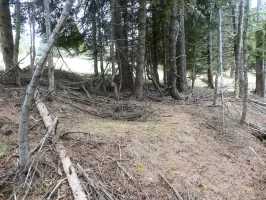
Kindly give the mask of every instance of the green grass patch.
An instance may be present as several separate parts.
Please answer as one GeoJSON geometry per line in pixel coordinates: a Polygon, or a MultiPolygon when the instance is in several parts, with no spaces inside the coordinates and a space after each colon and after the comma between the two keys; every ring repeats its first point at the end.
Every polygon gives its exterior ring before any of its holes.
{"type": "Polygon", "coordinates": [[[0,141],[0,157],[4,155],[8,154],[9,150],[9,146],[8,145],[5,141],[1,140],[0,141]]]}

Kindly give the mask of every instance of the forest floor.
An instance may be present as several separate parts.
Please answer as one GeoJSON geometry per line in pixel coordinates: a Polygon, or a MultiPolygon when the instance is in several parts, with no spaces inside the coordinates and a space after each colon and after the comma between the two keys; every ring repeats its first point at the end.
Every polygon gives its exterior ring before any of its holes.
{"type": "MultiPolygon", "coordinates": [[[[63,136],[60,141],[65,147],[74,164],[80,164],[95,182],[101,182],[115,199],[176,199],[175,192],[169,187],[170,183],[182,197],[189,200],[200,199],[243,199],[252,200],[266,199],[266,148],[261,141],[254,136],[254,124],[261,129],[266,129],[265,108],[249,103],[248,124],[239,124],[241,113],[242,103],[227,94],[225,106],[225,122],[222,126],[220,106],[213,107],[211,97],[213,91],[205,88],[198,88],[187,101],[176,102],[167,97],[157,102],[147,99],[143,102],[138,102],[132,99],[122,100],[117,102],[110,98],[93,95],[88,99],[84,93],[59,91],[53,102],[45,102],[52,116],[59,118],[58,130],[63,136]],[[75,96],[84,101],[76,101],[75,96]],[[163,176],[169,183],[164,182],[163,176]]],[[[1,87],[0,96],[0,199],[7,199],[19,185],[10,178],[18,163],[18,147],[17,138],[18,122],[21,103],[25,92],[25,88],[19,88],[1,87]]],[[[47,143],[41,156],[42,160],[37,167],[39,171],[41,179],[33,180],[28,199],[40,199],[45,197],[60,180],[64,178],[59,160],[55,153],[51,144],[47,143]]],[[[33,105],[30,115],[30,131],[29,136],[30,148],[34,147],[44,135],[45,131],[42,121],[35,107],[33,105]]],[[[61,199],[73,199],[66,182],[58,188],[52,199],[64,194],[61,199]]]]}

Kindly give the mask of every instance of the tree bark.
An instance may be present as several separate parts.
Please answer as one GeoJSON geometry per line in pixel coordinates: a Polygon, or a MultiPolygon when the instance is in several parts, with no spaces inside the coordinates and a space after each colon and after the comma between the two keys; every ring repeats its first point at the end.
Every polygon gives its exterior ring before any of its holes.
{"type": "Polygon", "coordinates": [[[99,48],[100,65],[101,75],[101,85],[103,92],[106,92],[105,77],[105,73],[103,59],[103,49],[102,32],[102,23],[101,18],[103,17],[102,15],[102,11],[100,7],[99,0],[97,0],[97,11],[98,15],[97,16],[98,32],[99,48]]]}
{"type": "Polygon", "coordinates": [[[159,23],[157,15],[157,6],[153,6],[152,9],[152,50],[151,48],[152,56],[152,64],[153,68],[152,73],[153,71],[152,75],[157,85],[159,85],[158,65],[158,45],[157,47],[158,39],[158,25],[159,23]]]}
{"type": "MultiPolygon", "coordinates": [[[[212,89],[214,89],[213,77],[212,70],[213,66],[212,65],[212,26],[211,28],[212,20],[212,11],[210,10],[208,16],[209,23],[208,38],[208,73],[207,71],[208,77],[208,87],[212,89]]],[[[210,9],[212,8],[208,8],[210,9]]]]}
{"type": "MultiPolygon", "coordinates": [[[[222,11],[221,7],[219,7],[218,12],[219,17],[218,18],[218,66],[215,79],[215,83],[214,94],[213,103],[214,107],[216,105],[218,90],[218,78],[220,75],[221,79],[221,90],[223,87],[223,75],[222,77],[223,69],[223,59],[222,61],[223,52],[222,45],[223,47],[222,28],[222,11]]],[[[223,107],[223,91],[221,91],[222,103],[222,109],[223,107]]]]}
{"type": "Polygon", "coordinates": [[[171,13],[169,31],[169,59],[168,64],[169,62],[170,73],[169,77],[168,84],[169,93],[173,99],[179,100],[182,99],[180,94],[177,89],[176,84],[177,76],[176,57],[176,46],[178,33],[177,24],[177,0],[174,0],[171,9],[171,13]]]}
{"type": "Polygon", "coordinates": [[[48,42],[44,53],[40,60],[38,62],[34,72],[31,80],[28,86],[26,94],[21,110],[19,124],[18,136],[19,138],[19,161],[20,169],[22,169],[23,170],[26,166],[28,162],[28,126],[29,112],[32,101],[33,101],[35,92],[40,80],[41,74],[42,71],[50,53],[52,48],[53,48],[55,40],[63,27],[67,21],[70,11],[75,0],[67,0],[64,7],[63,11],[57,25],[56,26],[52,33],[48,42]]]}
{"type": "Polygon", "coordinates": [[[245,122],[246,120],[248,105],[248,76],[247,59],[247,36],[249,21],[249,16],[250,4],[249,0],[246,0],[245,13],[244,29],[243,36],[243,58],[244,76],[244,82],[243,84],[244,90],[243,107],[241,119],[241,122],[245,122]]]}
{"type": "Polygon", "coordinates": [[[181,1],[180,12],[180,54],[181,52],[180,59],[180,63],[178,73],[179,71],[178,85],[181,93],[182,92],[186,92],[188,89],[188,85],[186,75],[186,64],[187,66],[186,59],[186,45],[185,26],[185,1],[183,0],[181,1]]]}
{"type": "Polygon", "coordinates": [[[16,84],[17,86],[21,86],[20,70],[18,62],[19,48],[20,37],[21,27],[21,4],[19,0],[17,0],[15,6],[15,28],[16,34],[15,39],[14,50],[14,54],[13,61],[15,65],[16,63],[15,70],[16,84]]]}
{"type": "MultiPolygon", "coordinates": [[[[265,84],[264,65],[263,55],[264,37],[264,32],[261,27],[256,33],[256,85],[255,94],[260,95],[258,96],[264,97],[265,95],[265,84]]],[[[262,14],[259,13],[259,11],[264,10],[264,4],[263,0],[258,0],[257,3],[257,12],[258,10],[257,19],[257,23],[260,23],[263,19],[262,14]]]]}
{"type": "Polygon", "coordinates": [[[239,98],[240,92],[239,86],[240,84],[239,79],[240,81],[240,73],[242,73],[242,65],[241,61],[243,41],[243,29],[244,11],[244,0],[241,0],[240,3],[240,4],[239,23],[237,37],[236,55],[236,61],[235,78],[235,97],[238,98],[239,98]]]}
{"type": "Polygon", "coordinates": [[[221,78],[220,85],[221,83],[221,102],[222,122],[222,126],[224,126],[224,102],[223,85],[223,34],[222,29],[223,15],[223,11],[221,7],[219,7],[219,14],[218,31],[218,55],[219,61],[218,59],[219,67],[219,74],[221,78]]]}
{"type": "Polygon", "coordinates": [[[127,15],[126,2],[125,0],[119,0],[115,1],[115,9],[114,7],[115,15],[115,34],[116,38],[117,62],[119,66],[121,76],[122,80],[120,80],[120,86],[122,90],[127,89],[132,89],[133,87],[133,73],[132,68],[129,63],[128,60],[128,54],[127,39],[128,41],[127,34],[127,27],[126,23],[127,19],[126,20],[127,15]]]}
{"type": "Polygon", "coordinates": [[[163,76],[164,82],[164,86],[167,86],[168,81],[169,77],[169,73],[168,72],[169,68],[168,64],[169,58],[169,22],[165,22],[167,23],[165,25],[161,25],[164,27],[161,29],[165,30],[165,33],[163,35],[163,39],[164,55],[164,64],[163,68],[164,72],[163,76]]]}
{"type": "Polygon", "coordinates": [[[135,93],[137,99],[142,100],[143,98],[143,76],[145,61],[145,51],[146,45],[145,47],[146,29],[146,10],[147,0],[140,0],[139,15],[139,21],[138,25],[139,33],[139,37],[138,42],[139,40],[138,53],[138,64],[136,70],[135,93]]]}
{"type": "MultiPolygon", "coordinates": [[[[48,100],[52,101],[54,97],[55,84],[54,81],[54,71],[53,54],[53,48],[52,48],[49,54],[48,59],[48,68],[49,74],[48,72],[49,84],[49,93],[48,100]]],[[[46,35],[46,40],[47,42],[50,37],[51,33],[50,10],[50,0],[44,0],[44,7],[45,17],[46,35]]]]}
{"type": "Polygon", "coordinates": [[[16,66],[14,66],[13,57],[14,59],[14,47],[12,29],[11,18],[9,6],[9,1],[7,0],[0,0],[0,41],[2,50],[2,54],[5,65],[5,67],[6,71],[10,71],[9,74],[11,82],[14,83],[16,79],[14,79],[16,75],[16,66]]]}
{"type": "MultiPolygon", "coordinates": [[[[234,2],[234,6],[233,4],[232,9],[233,23],[234,29],[234,33],[237,37],[238,34],[239,22],[239,0],[233,1],[234,2]]],[[[234,51],[235,61],[234,65],[231,66],[230,77],[233,78],[235,73],[235,71],[237,64],[237,38],[236,36],[234,39],[234,51]]]]}
{"type": "Polygon", "coordinates": [[[96,38],[97,30],[97,24],[96,15],[97,9],[96,7],[97,3],[96,5],[96,0],[92,0],[92,33],[93,47],[93,51],[94,67],[94,74],[97,78],[99,74],[98,69],[98,62],[97,55],[98,57],[97,42],[97,36],[96,38]]]}
{"type": "Polygon", "coordinates": [[[30,31],[31,45],[30,56],[31,62],[30,67],[31,75],[33,75],[34,71],[34,64],[36,56],[35,38],[35,23],[36,17],[35,8],[36,0],[33,0],[31,8],[31,12],[29,12],[30,26],[30,31]]]}
{"type": "Polygon", "coordinates": [[[111,45],[110,52],[112,61],[111,65],[112,63],[112,84],[111,82],[113,89],[114,87],[115,99],[118,100],[119,100],[118,88],[117,85],[114,80],[116,75],[115,62],[115,38],[114,21],[114,17],[115,19],[114,12],[114,1],[116,0],[111,0],[110,4],[112,5],[110,5],[111,11],[111,45]]]}

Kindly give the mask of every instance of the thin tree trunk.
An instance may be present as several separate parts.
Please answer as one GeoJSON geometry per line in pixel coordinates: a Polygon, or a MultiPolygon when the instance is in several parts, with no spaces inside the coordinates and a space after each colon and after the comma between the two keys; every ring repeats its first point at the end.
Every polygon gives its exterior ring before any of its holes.
{"type": "Polygon", "coordinates": [[[103,50],[102,33],[102,24],[101,20],[102,16],[102,12],[99,4],[100,3],[99,0],[97,0],[97,11],[98,15],[97,16],[98,32],[99,48],[100,65],[101,75],[101,84],[103,92],[106,92],[105,73],[103,59],[103,50]]]}
{"type": "MultiPolygon", "coordinates": [[[[263,43],[264,37],[264,32],[263,30],[258,30],[256,33],[256,75],[256,85],[255,94],[260,95],[258,96],[264,97],[265,95],[265,81],[264,68],[263,51],[264,41],[263,43]]],[[[264,18],[263,19],[262,14],[259,13],[259,11],[264,10],[264,1],[262,0],[258,0],[257,3],[257,12],[258,10],[257,19],[257,23],[261,23],[261,22],[264,18]]],[[[262,29],[262,27],[260,28],[262,29]]]]}
{"type": "Polygon", "coordinates": [[[195,87],[196,73],[196,62],[197,48],[197,36],[195,37],[194,52],[193,63],[192,74],[192,78],[191,76],[192,82],[192,89],[196,88],[195,87]]]}
{"type": "Polygon", "coordinates": [[[162,61],[164,61],[163,68],[164,71],[163,76],[164,84],[165,88],[167,86],[168,78],[168,65],[169,57],[168,59],[169,48],[168,50],[169,44],[169,26],[167,25],[168,23],[166,22],[166,25],[162,25],[163,27],[161,28],[165,31],[163,35],[163,51],[164,49],[163,54],[164,52],[163,56],[164,60],[162,61]]]}
{"type": "Polygon", "coordinates": [[[14,55],[13,60],[16,65],[15,69],[16,68],[15,72],[16,76],[16,84],[17,86],[21,86],[20,70],[18,62],[19,48],[20,37],[21,27],[21,16],[20,11],[21,13],[20,7],[21,9],[21,4],[19,0],[17,0],[16,4],[15,5],[15,28],[16,34],[14,48],[14,55]]]}
{"type": "MultiPolygon", "coordinates": [[[[232,8],[233,23],[234,29],[234,33],[237,37],[238,34],[239,22],[239,0],[236,0],[234,3],[233,7],[232,8]]],[[[237,38],[236,36],[234,39],[234,51],[235,61],[234,65],[231,66],[230,77],[233,78],[234,76],[235,70],[237,66],[237,38]]]]}
{"type": "Polygon", "coordinates": [[[188,89],[188,87],[186,75],[186,45],[185,26],[185,1],[183,0],[181,1],[180,12],[180,54],[181,52],[180,59],[180,63],[178,73],[179,71],[179,79],[178,83],[180,91],[182,92],[186,92],[188,89]]]}
{"type": "Polygon", "coordinates": [[[212,70],[213,66],[212,65],[212,29],[211,25],[212,21],[212,12],[210,9],[209,18],[209,22],[208,39],[208,73],[207,71],[208,77],[208,87],[212,89],[214,89],[213,77],[212,70]]]}
{"type": "Polygon", "coordinates": [[[96,4],[97,6],[96,1],[97,0],[92,0],[92,31],[93,47],[93,51],[94,67],[94,73],[95,77],[98,77],[99,74],[98,69],[98,61],[97,56],[98,58],[97,41],[97,36],[96,38],[97,30],[97,22],[96,15],[97,11],[96,4]]]}
{"type": "Polygon", "coordinates": [[[152,75],[157,85],[159,85],[158,65],[158,45],[157,47],[158,39],[158,25],[159,23],[157,15],[157,6],[153,6],[152,11],[152,50],[151,48],[152,56],[152,61],[153,71],[152,69],[153,74],[152,75]]]}
{"type": "MultiPolygon", "coordinates": [[[[193,57],[193,61],[192,74],[191,78],[192,82],[192,89],[196,88],[195,87],[196,73],[196,68],[197,52],[197,34],[195,37],[194,46],[193,53],[194,53],[193,57]]],[[[197,27],[197,23],[195,20],[194,25],[194,26],[195,31],[197,27]]]]}
{"type": "Polygon", "coordinates": [[[181,96],[178,91],[176,85],[177,76],[176,57],[176,47],[178,31],[177,22],[177,0],[173,0],[173,5],[171,7],[171,13],[169,31],[169,61],[168,61],[170,69],[170,73],[169,77],[168,84],[169,93],[173,99],[179,100],[182,99],[181,96]]]}
{"type": "MultiPolygon", "coordinates": [[[[223,80],[222,75],[223,70],[222,67],[222,48],[223,44],[222,37],[222,11],[221,7],[219,7],[218,16],[218,65],[215,80],[215,85],[214,92],[213,103],[214,107],[216,104],[218,92],[218,77],[221,76],[221,88],[223,87],[222,78],[223,80]]],[[[221,91],[222,99],[222,108],[223,106],[223,91],[221,91]]]]}
{"type": "Polygon", "coordinates": [[[218,32],[218,45],[219,53],[218,51],[219,59],[219,74],[221,78],[221,100],[222,118],[222,126],[224,126],[224,104],[223,87],[223,42],[222,25],[222,19],[223,21],[222,13],[222,9],[223,8],[219,7],[219,15],[218,32]]]}
{"type": "Polygon", "coordinates": [[[29,11],[30,17],[29,15],[30,23],[30,30],[31,46],[30,56],[31,62],[30,67],[31,75],[33,75],[34,71],[34,64],[36,56],[35,38],[35,18],[36,20],[35,8],[36,0],[34,0],[32,3],[31,9],[32,9],[30,13],[29,11]]]}
{"type": "MultiPolygon", "coordinates": [[[[49,54],[48,59],[48,66],[49,74],[48,72],[49,86],[49,93],[48,100],[53,101],[54,95],[55,86],[54,79],[54,71],[53,54],[53,48],[52,48],[49,54]]],[[[50,37],[51,33],[50,10],[50,0],[44,0],[44,7],[45,17],[46,35],[46,40],[47,42],[50,37]]]]}
{"type": "Polygon", "coordinates": [[[114,81],[116,75],[115,64],[115,38],[114,21],[114,1],[116,0],[111,0],[111,7],[110,5],[111,9],[111,51],[112,67],[112,87],[114,88],[115,98],[117,100],[119,100],[119,97],[117,85],[114,81]]]}
{"type": "Polygon", "coordinates": [[[136,69],[135,93],[137,99],[142,100],[143,98],[143,76],[145,61],[145,51],[146,45],[145,47],[146,31],[146,10],[147,0],[140,0],[139,15],[139,38],[138,57],[138,65],[136,69]]]}
{"type": "Polygon", "coordinates": [[[243,107],[242,113],[241,122],[245,122],[246,120],[248,105],[248,76],[247,59],[247,39],[248,36],[247,36],[249,21],[249,10],[250,4],[249,0],[246,0],[246,4],[245,9],[246,10],[245,15],[244,29],[243,38],[243,58],[244,76],[244,85],[243,83],[244,89],[243,107]]]}
{"type": "Polygon", "coordinates": [[[240,78],[240,73],[242,73],[242,68],[241,57],[242,53],[243,39],[243,28],[244,10],[244,0],[241,0],[240,3],[240,11],[239,22],[237,38],[236,55],[237,56],[236,61],[235,78],[235,97],[238,98],[239,98],[240,92],[239,86],[240,84],[239,80],[240,78]]]}
{"type": "Polygon", "coordinates": [[[28,133],[29,113],[30,107],[33,100],[36,89],[39,84],[41,73],[44,67],[50,53],[51,49],[52,49],[56,38],[66,23],[71,9],[75,0],[67,0],[64,7],[63,11],[57,25],[56,26],[52,33],[48,42],[44,53],[40,60],[38,62],[31,80],[27,89],[26,95],[21,109],[19,124],[18,136],[19,138],[19,161],[20,169],[22,169],[23,170],[26,166],[28,162],[28,133]]]}

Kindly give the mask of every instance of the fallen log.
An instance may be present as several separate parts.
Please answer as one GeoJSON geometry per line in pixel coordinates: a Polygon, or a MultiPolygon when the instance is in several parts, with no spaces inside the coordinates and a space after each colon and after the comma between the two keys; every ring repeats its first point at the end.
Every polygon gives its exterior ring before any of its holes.
{"type": "Polygon", "coordinates": [[[249,99],[248,101],[252,103],[254,103],[264,107],[266,107],[266,103],[258,101],[258,100],[249,99]]]}
{"type": "MultiPolygon", "coordinates": [[[[67,176],[67,178],[75,200],[85,200],[88,198],[87,197],[82,187],[82,185],[73,166],[69,157],[66,152],[64,145],[59,143],[56,141],[55,145],[57,153],[59,154],[60,159],[63,166],[64,171],[67,176]]],[[[40,101],[40,100],[37,95],[36,100],[36,102],[37,108],[44,122],[45,126],[48,131],[49,127],[53,127],[54,121],[49,114],[49,112],[46,107],[44,103],[40,101]]],[[[56,133],[52,133],[50,134],[54,134],[56,133]]],[[[54,131],[54,129],[51,130],[54,131]]]]}

